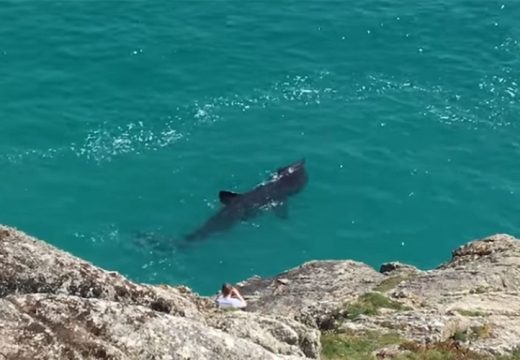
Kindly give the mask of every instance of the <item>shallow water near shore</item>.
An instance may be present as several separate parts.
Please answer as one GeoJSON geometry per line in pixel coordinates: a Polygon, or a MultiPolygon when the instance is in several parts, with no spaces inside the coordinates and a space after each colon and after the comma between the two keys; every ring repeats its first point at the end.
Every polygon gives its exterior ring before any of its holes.
{"type": "Polygon", "coordinates": [[[398,260],[429,269],[448,259],[450,251],[466,241],[500,231],[519,236],[520,148],[520,27],[520,2],[436,1],[427,5],[384,1],[322,2],[311,4],[289,1],[275,7],[259,2],[211,6],[206,2],[113,2],[85,1],[40,3],[36,1],[5,2],[0,13],[0,177],[0,222],[18,228],[104,268],[116,270],[136,281],[187,285],[204,294],[216,292],[223,281],[236,282],[253,275],[270,276],[311,259],[350,258],[378,267],[383,261],[398,260]],[[273,170],[305,156],[310,180],[305,190],[290,200],[287,220],[268,212],[186,249],[174,245],[218,210],[218,190],[245,191],[267,179],[273,170]],[[155,245],[138,237],[140,233],[155,234],[155,245]]]}

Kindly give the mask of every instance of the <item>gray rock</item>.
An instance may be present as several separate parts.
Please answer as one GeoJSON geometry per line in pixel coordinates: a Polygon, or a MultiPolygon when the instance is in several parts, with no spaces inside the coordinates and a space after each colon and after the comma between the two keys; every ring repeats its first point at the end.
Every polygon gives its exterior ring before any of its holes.
{"type": "MultiPolygon", "coordinates": [[[[452,253],[452,259],[436,269],[418,273],[398,285],[390,294],[412,308],[410,312],[393,312],[358,320],[356,325],[358,329],[368,328],[381,330],[390,328],[398,331],[404,338],[424,343],[446,340],[454,337],[456,333],[462,333],[469,339],[464,345],[475,351],[494,355],[510,352],[520,345],[520,328],[516,319],[520,313],[520,302],[517,297],[520,292],[520,241],[508,235],[495,235],[484,239],[474,241],[460,247],[452,253]]],[[[342,326],[349,326],[346,321],[342,326]]]]}
{"type": "Polygon", "coordinates": [[[199,308],[207,303],[204,299],[197,299],[193,294],[173,288],[158,287],[136,284],[128,280],[116,272],[105,271],[67,253],[59,250],[41,241],[37,240],[11,228],[0,226],[0,294],[0,298],[12,294],[29,294],[38,293],[72,295],[87,298],[94,298],[110,300],[126,304],[141,305],[157,311],[189,317],[202,319],[199,308]]]}
{"type": "Polygon", "coordinates": [[[268,279],[253,278],[243,282],[242,291],[248,295],[252,310],[272,314],[287,314],[308,324],[326,329],[335,328],[360,332],[370,331],[396,331],[402,338],[424,344],[449,340],[460,334],[470,339],[463,345],[473,350],[487,354],[501,354],[509,352],[520,345],[520,327],[516,320],[520,311],[520,241],[508,235],[495,235],[484,239],[471,242],[453,251],[451,260],[434,270],[422,271],[412,266],[396,262],[383,264],[381,274],[366,265],[350,261],[313,261],[268,279]],[[374,291],[383,293],[402,304],[402,310],[380,309],[377,315],[361,316],[353,321],[341,316],[345,308],[363,294],[374,291]]]}
{"type": "MultiPolygon", "coordinates": [[[[352,261],[312,261],[265,280],[256,276],[240,283],[240,289],[248,301],[247,311],[224,311],[216,309],[211,299],[199,296],[186,287],[154,286],[134,283],[117,273],[105,271],[14,229],[0,226],[0,358],[25,359],[297,359],[318,358],[321,350],[319,329],[339,329],[358,332],[375,331],[396,332],[404,339],[426,344],[458,338],[463,346],[484,354],[502,354],[510,352],[520,345],[520,327],[518,320],[520,312],[520,241],[508,235],[497,235],[471,242],[453,251],[451,260],[435,269],[424,271],[397,262],[384,264],[379,272],[364,264],[352,261]],[[349,308],[365,294],[375,292],[368,297],[380,298],[378,311],[348,318],[349,308]],[[382,297],[388,297],[389,308],[385,308],[382,297]]],[[[378,356],[390,358],[400,350],[391,346],[374,352],[378,356]]]]}
{"type": "Polygon", "coordinates": [[[390,262],[386,263],[383,263],[380,267],[380,273],[387,275],[394,275],[401,274],[399,275],[409,274],[413,274],[420,273],[421,271],[415,267],[411,265],[400,263],[402,262],[390,262]]]}
{"type": "Polygon", "coordinates": [[[5,358],[22,359],[197,359],[219,360],[234,359],[300,359],[304,357],[275,354],[256,344],[210,327],[196,320],[154,311],[143,306],[123,304],[105,300],[64,295],[35,294],[31,295],[8,296],[0,301],[0,316],[3,320],[0,330],[0,351],[5,358]]]}
{"type": "Polygon", "coordinates": [[[0,356],[19,359],[78,359],[91,358],[124,359],[288,359],[318,358],[320,349],[319,332],[291,319],[251,313],[218,311],[211,299],[199,296],[186,287],[152,286],[134,283],[117,273],[105,271],[14,229],[0,226],[0,320],[0,356]]]}
{"type": "Polygon", "coordinates": [[[267,316],[256,313],[237,311],[227,311],[208,319],[208,324],[213,327],[220,329],[239,338],[247,339],[259,345],[272,352],[279,354],[295,355],[304,357],[315,358],[319,358],[321,348],[320,343],[320,334],[318,330],[311,329],[299,322],[283,317],[277,317],[267,316]]]}
{"type": "Polygon", "coordinates": [[[248,301],[248,309],[266,314],[281,314],[299,319],[307,323],[317,326],[327,314],[335,311],[346,302],[370,290],[385,277],[366,264],[347,260],[344,261],[312,261],[268,279],[254,277],[242,283],[240,289],[248,301]]]}

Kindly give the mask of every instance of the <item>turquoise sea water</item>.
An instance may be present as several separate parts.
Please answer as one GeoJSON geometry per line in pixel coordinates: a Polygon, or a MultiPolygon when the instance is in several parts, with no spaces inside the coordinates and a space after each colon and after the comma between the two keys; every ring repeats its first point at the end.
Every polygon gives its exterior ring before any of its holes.
{"type": "Polygon", "coordinates": [[[0,2],[0,223],[15,226],[74,254],[138,281],[187,285],[204,294],[214,293],[223,281],[238,281],[254,274],[269,276],[311,259],[350,258],[377,266],[384,261],[399,260],[428,269],[448,259],[450,250],[471,239],[498,232],[520,235],[520,26],[520,1],[445,0],[427,1],[285,1],[275,5],[269,2],[195,1],[24,1],[0,2]],[[306,190],[290,200],[288,220],[267,213],[185,250],[173,245],[218,209],[218,190],[246,190],[266,179],[273,169],[305,156],[310,180],[306,190]],[[155,232],[164,250],[135,239],[138,232],[155,232]]]}

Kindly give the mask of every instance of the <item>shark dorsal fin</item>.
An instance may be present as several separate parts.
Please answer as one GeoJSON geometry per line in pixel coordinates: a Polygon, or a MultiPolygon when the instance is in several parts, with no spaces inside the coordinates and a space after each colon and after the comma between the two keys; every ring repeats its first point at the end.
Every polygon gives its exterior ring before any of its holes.
{"type": "Polygon", "coordinates": [[[219,198],[221,203],[225,205],[229,204],[233,199],[241,195],[230,191],[220,191],[219,194],[219,198]]]}

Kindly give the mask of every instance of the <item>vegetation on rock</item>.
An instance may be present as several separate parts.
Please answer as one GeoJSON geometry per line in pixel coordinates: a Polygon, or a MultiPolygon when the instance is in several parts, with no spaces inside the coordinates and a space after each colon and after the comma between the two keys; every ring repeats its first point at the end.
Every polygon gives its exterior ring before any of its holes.
{"type": "Polygon", "coordinates": [[[361,315],[378,315],[379,309],[384,308],[398,310],[405,310],[410,309],[404,306],[399,302],[390,299],[381,293],[373,292],[362,294],[355,302],[347,305],[346,310],[346,317],[351,320],[357,318],[361,315]]]}

